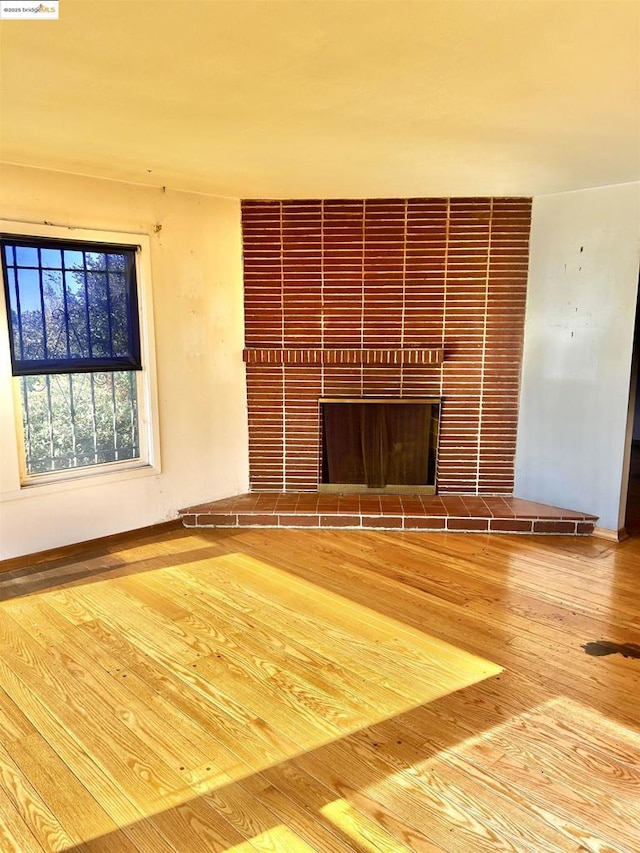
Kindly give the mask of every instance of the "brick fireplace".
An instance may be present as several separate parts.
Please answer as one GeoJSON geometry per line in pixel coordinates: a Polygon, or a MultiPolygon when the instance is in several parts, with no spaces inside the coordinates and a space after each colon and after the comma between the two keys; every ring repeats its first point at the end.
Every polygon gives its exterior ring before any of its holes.
{"type": "Polygon", "coordinates": [[[245,288],[245,359],[247,366],[251,486],[253,490],[317,491],[321,467],[320,398],[436,398],[441,400],[436,490],[442,494],[510,494],[512,489],[530,226],[530,199],[521,198],[433,199],[277,201],[247,201],[242,204],[245,288]]]}

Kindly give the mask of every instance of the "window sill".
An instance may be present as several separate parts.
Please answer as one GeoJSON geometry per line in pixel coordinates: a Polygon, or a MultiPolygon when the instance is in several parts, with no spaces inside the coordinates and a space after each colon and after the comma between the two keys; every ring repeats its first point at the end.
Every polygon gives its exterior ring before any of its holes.
{"type": "Polygon", "coordinates": [[[58,478],[25,483],[18,489],[3,492],[0,496],[0,502],[19,500],[90,488],[94,489],[105,486],[143,478],[158,476],[161,472],[160,467],[146,463],[105,471],[91,471],[62,475],[58,478]]]}

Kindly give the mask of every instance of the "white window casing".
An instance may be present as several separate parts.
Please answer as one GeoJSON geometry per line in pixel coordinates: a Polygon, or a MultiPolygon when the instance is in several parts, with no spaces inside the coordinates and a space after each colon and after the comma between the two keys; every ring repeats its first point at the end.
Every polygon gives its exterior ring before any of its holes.
{"type": "MultiPolygon", "coordinates": [[[[0,220],[0,233],[21,237],[71,240],[95,244],[116,244],[135,248],[142,370],[134,371],[137,394],[139,458],[110,462],[31,475],[27,473],[23,431],[21,377],[11,375],[9,332],[6,316],[2,316],[0,324],[0,492],[4,500],[25,497],[35,489],[40,493],[84,487],[94,483],[156,475],[160,473],[160,447],[150,252],[149,235],[96,230],[0,220]]],[[[0,310],[6,312],[4,289],[0,288],[0,310]]]]}

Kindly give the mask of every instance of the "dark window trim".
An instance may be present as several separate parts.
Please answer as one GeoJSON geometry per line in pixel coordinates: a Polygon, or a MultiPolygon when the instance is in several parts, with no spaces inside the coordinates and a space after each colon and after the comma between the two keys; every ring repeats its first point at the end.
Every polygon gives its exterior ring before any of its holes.
{"type": "Polygon", "coordinates": [[[121,251],[134,252],[139,251],[141,247],[136,243],[129,244],[68,239],[69,238],[38,237],[16,234],[9,232],[0,232],[0,242],[31,248],[63,248],[68,251],[100,251],[104,253],[121,251]]]}
{"type": "MultiPolygon", "coordinates": [[[[12,376],[47,374],[61,374],[91,372],[109,372],[127,370],[142,370],[138,290],[135,257],[140,248],[139,243],[123,244],[30,236],[2,232],[0,236],[0,252],[12,367],[12,376]],[[24,359],[16,352],[13,326],[11,316],[11,300],[5,246],[42,249],[53,248],[64,251],[94,252],[99,254],[124,253],[128,261],[126,266],[127,316],[129,355],[123,356],[43,359],[24,359]]],[[[32,267],[41,271],[42,267],[32,267]]]]}

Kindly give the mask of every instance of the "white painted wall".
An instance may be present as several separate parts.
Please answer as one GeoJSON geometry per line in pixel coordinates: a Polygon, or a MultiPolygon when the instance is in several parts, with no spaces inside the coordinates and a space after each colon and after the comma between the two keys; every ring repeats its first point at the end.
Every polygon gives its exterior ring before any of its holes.
{"type": "Polygon", "coordinates": [[[516,463],[515,495],[598,515],[601,528],[616,529],[622,526],[621,495],[625,491],[625,456],[631,436],[628,427],[628,408],[640,247],[640,184],[635,183],[539,197],[533,201],[530,266],[516,463]]]}
{"type": "Polygon", "coordinates": [[[239,202],[5,165],[0,171],[0,218],[113,231],[144,233],[150,237],[162,470],[158,475],[140,471],[118,479],[93,477],[55,485],[20,488],[8,352],[0,352],[0,558],[6,558],[154,524],[175,517],[177,508],[245,491],[248,487],[248,447],[245,378],[241,352],[243,344],[243,312],[240,217],[239,202]]]}

